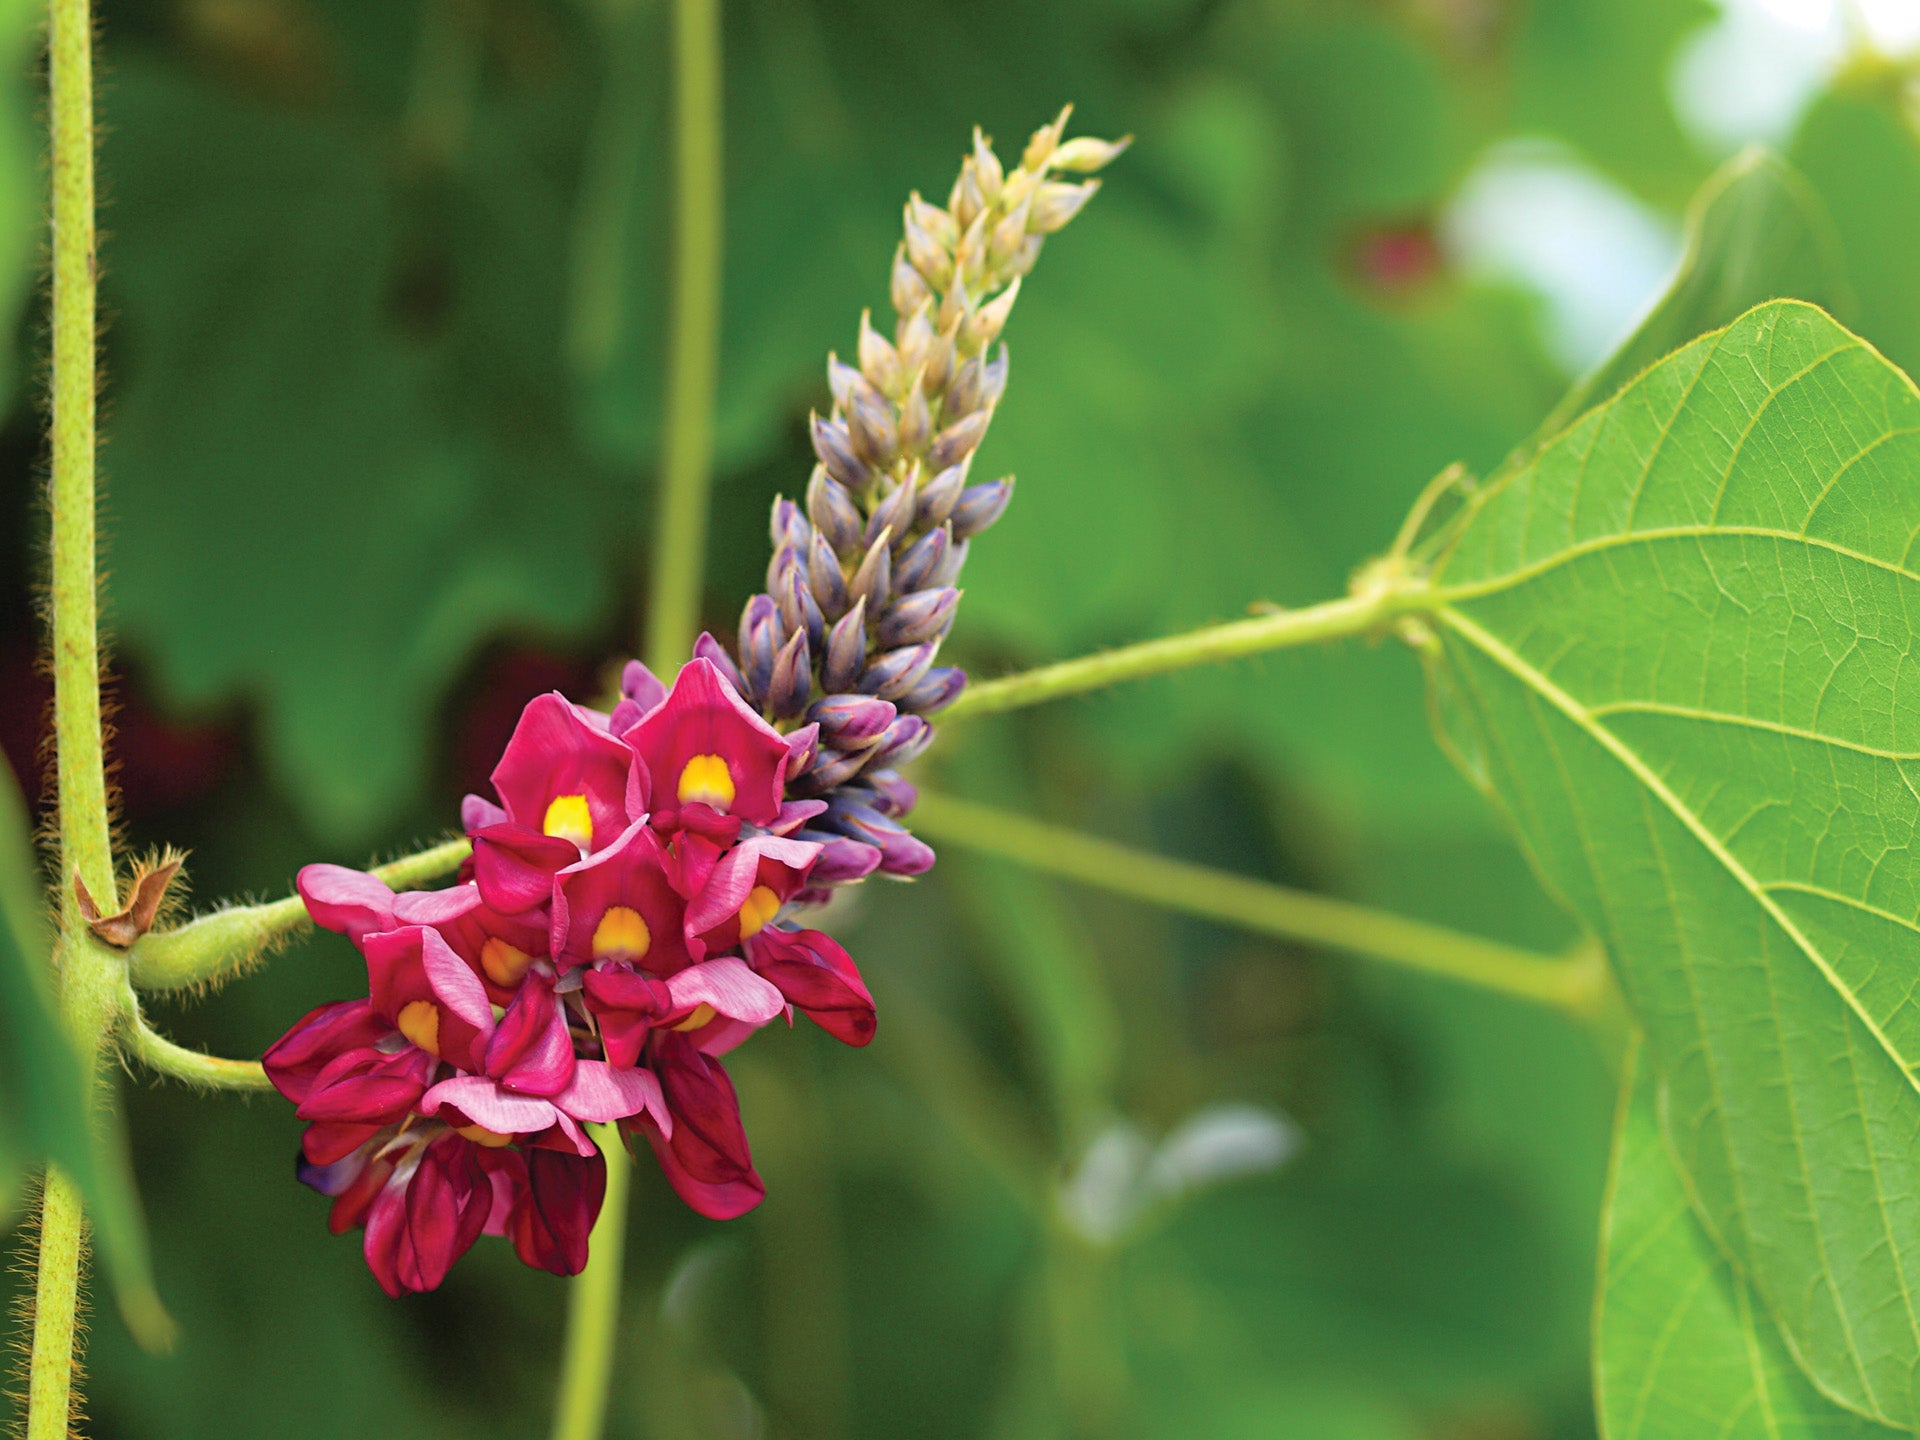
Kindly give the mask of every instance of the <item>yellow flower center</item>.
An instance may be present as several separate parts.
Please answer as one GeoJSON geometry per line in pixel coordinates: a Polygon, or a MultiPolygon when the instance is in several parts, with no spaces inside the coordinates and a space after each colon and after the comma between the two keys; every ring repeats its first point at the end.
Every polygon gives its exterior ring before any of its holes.
{"type": "Polygon", "coordinates": [[[455,1126],[455,1133],[487,1148],[500,1148],[511,1144],[514,1137],[495,1132],[478,1125],[455,1126]]]}
{"type": "Polygon", "coordinates": [[[583,793],[557,796],[548,806],[543,821],[543,833],[549,836],[569,840],[584,850],[590,848],[592,839],[592,820],[586,797],[583,793]]]}
{"type": "Polygon", "coordinates": [[[677,796],[681,804],[703,802],[722,812],[726,811],[735,800],[736,788],[732,774],[725,760],[717,754],[703,754],[692,757],[683,768],[677,786],[677,796]]]}
{"type": "Polygon", "coordinates": [[[480,952],[480,963],[486,975],[495,983],[503,987],[512,987],[521,980],[532,962],[533,957],[513,946],[500,937],[492,937],[485,942],[480,952]]]}
{"type": "Polygon", "coordinates": [[[439,1053],[440,1014],[433,1002],[426,1000],[415,1000],[402,1007],[397,1018],[397,1027],[403,1036],[419,1048],[437,1057],[439,1053]]]}
{"type": "Polygon", "coordinates": [[[716,1013],[711,1005],[703,1002],[684,1020],[672,1028],[677,1031],[691,1031],[704,1025],[713,1019],[716,1013]]]}
{"type": "Polygon", "coordinates": [[[650,929],[637,911],[625,906],[613,906],[605,912],[596,927],[591,942],[591,953],[596,960],[612,958],[635,960],[643,958],[651,947],[650,929]]]}
{"type": "Polygon", "coordinates": [[[757,886],[750,892],[739,913],[741,939],[746,939],[758,933],[776,915],[781,902],[772,890],[765,886],[757,886]]]}

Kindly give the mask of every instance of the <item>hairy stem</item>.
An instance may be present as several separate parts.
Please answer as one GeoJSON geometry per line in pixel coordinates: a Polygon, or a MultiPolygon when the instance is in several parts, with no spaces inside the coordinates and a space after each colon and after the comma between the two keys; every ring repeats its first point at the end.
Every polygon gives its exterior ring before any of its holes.
{"type": "Polygon", "coordinates": [[[722,226],[722,121],[719,0],[676,0],[673,19],[675,94],[675,203],[671,325],[663,449],[644,654],[650,666],[668,680],[684,659],[697,628],[703,581],[719,339],[722,226]]]}
{"type": "Polygon", "coordinates": [[[616,1125],[589,1125],[607,1165],[607,1186],[602,1210],[590,1233],[590,1264],[573,1285],[570,1297],[568,1333],[553,1430],[554,1440],[597,1440],[603,1431],[608,1399],[608,1384],[617,1334],[626,1209],[632,1164],[616,1125]]]}
{"type": "MultiPolygon", "coordinates": [[[[70,881],[77,875],[108,910],[117,908],[101,717],[95,521],[95,320],[94,147],[89,0],[50,0],[49,109],[52,194],[52,371],[51,590],[62,942],[57,980],[63,1018],[81,1052],[91,1099],[97,1096],[104,1039],[113,1018],[114,980],[122,962],[87,930],[70,881]]],[[[28,1440],[64,1440],[69,1429],[83,1223],[80,1195],[70,1176],[50,1166],[42,1200],[27,1425],[28,1440]]]]}
{"type": "Polygon", "coordinates": [[[948,717],[997,713],[1098,689],[1124,681],[1239,658],[1267,651],[1374,633],[1401,616],[1424,607],[1424,588],[1405,580],[1303,609],[1278,611],[1079,658],[970,686],[946,713],[948,717]]]}
{"type": "Polygon", "coordinates": [[[81,1263],[84,1245],[84,1217],[79,1189],[63,1170],[49,1168],[41,1197],[33,1336],[31,1341],[26,1440],[68,1440],[73,1402],[72,1385],[81,1263]]]}
{"type": "MultiPolygon", "coordinates": [[[[240,971],[268,949],[311,923],[302,900],[297,894],[271,903],[231,906],[203,915],[178,928],[141,937],[131,953],[132,982],[143,991],[165,991],[218,982],[240,971]]],[[[371,873],[397,891],[412,888],[456,870],[471,852],[471,842],[461,836],[372,869],[371,873]]]]}
{"type": "Polygon", "coordinates": [[[159,1074],[202,1088],[266,1092],[273,1089],[260,1062],[227,1059],[213,1056],[181,1046],[153,1030],[135,1009],[130,1014],[122,1032],[122,1043],[125,1051],[159,1074]]]}
{"type": "Polygon", "coordinates": [[[1551,957],[1347,902],[1154,855],[966,801],[923,793],[915,813],[916,827],[928,836],[1022,863],[1043,872],[1176,911],[1282,938],[1320,945],[1465,983],[1590,1019],[1603,1012],[1608,996],[1606,973],[1597,956],[1584,949],[1571,958],[1551,957]]]}

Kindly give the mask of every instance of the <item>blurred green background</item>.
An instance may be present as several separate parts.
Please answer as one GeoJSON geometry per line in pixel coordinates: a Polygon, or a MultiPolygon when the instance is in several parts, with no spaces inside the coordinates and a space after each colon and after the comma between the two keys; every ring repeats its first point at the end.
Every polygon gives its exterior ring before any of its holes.
{"type": "MultiPolygon", "coordinates": [[[[974,122],[1012,149],[1068,99],[1085,131],[1139,136],[1093,207],[1046,251],[1009,328],[1014,379],[981,464],[1023,478],[1009,518],[976,548],[954,653],[986,674],[1341,590],[1436,470],[1458,458],[1485,474],[1629,324],[1677,254],[1679,209],[1715,161],[1749,138],[1786,148],[1831,207],[1859,304],[1846,318],[1905,366],[1920,362],[1920,177],[1898,4],[1680,0],[726,0],[726,288],[708,618],[723,635],[765,566],[767,502],[805,486],[807,409],[827,404],[823,357],[880,306],[905,193],[942,198],[974,122]]],[[[1505,1001],[1151,912],[953,851],[923,883],[867,885],[833,922],[872,980],[883,1018],[871,1051],[847,1052],[810,1029],[768,1031],[733,1065],[770,1198],[742,1222],[704,1222],[640,1166],[611,1433],[655,1437],[1299,1437],[1303,1440],[1541,1440],[1592,1435],[1584,1348],[1612,1088],[1603,1047],[1571,1023],[1505,1001]],[[1189,1192],[1133,1214],[1158,1177],[1179,1173],[1189,1192]]],[[[104,0],[102,49],[106,548],[127,845],[186,844],[197,896],[280,895],[306,860],[359,863],[443,832],[535,692],[592,693],[638,635],[662,384],[668,184],[667,6],[654,0],[104,0]]],[[[89,1356],[91,1434],[106,1436],[525,1436],[545,1430],[565,1289],[485,1240],[438,1293],[388,1302],[291,1172],[298,1125],[280,1102],[199,1098],[134,1077],[126,1097],[163,1291],[184,1332],[174,1357],[143,1357],[103,1310],[89,1356]]],[[[1350,646],[1136,684],[1104,697],[953,727],[922,780],[1150,848],[1551,949],[1573,937],[1498,825],[1429,739],[1416,665],[1395,647],[1350,646]]],[[[19,321],[0,362],[9,415],[0,434],[0,743],[33,790],[45,697],[32,604],[43,557],[37,130],[31,5],[0,5],[0,46],[18,80],[0,114],[0,307],[19,321]]],[[[360,984],[358,957],[329,935],[193,1009],[155,1008],[176,1039],[255,1055],[301,1012],[360,984]]]]}

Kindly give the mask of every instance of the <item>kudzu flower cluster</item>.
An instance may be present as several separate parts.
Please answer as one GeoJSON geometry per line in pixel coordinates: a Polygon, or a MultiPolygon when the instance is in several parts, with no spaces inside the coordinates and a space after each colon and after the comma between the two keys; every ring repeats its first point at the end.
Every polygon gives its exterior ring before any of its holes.
{"type": "Polygon", "coordinates": [[[737,655],[704,634],[670,689],[636,661],[626,666],[619,703],[605,713],[549,693],[529,703],[492,777],[495,799],[469,795],[461,814],[473,853],[453,887],[397,894],[372,875],[324,864],[303,869],[297,887],[315,923],[349,937],[366,961],[369,995],[316,1008],[264,1055],[268,1076],[306,1122],[298,1173],[332,1201],[332,1229],[364,1228],[367,1264],[389,1294],[432,1289],[482,1233],[508,1237],[525,1263],[564,1275],[581,1271],[606,1186],[605,1159],[584,1125],[601,1122],[650,1147],[680,1198],[713,1219],[741,1215],[764,1196],[722,1056],[767,1022],[799,1010],[845,1043],[864,1046],[876,1032],[873,1000],[847,951],[795,917],[844,882],[923,873],[935,858],[901,823],[917,796],[898,769],[927,747],[933,714],[961,694],[964,673],[935,663],[961,594],[955,586],[971,540],[1005,511],[1013,481],[969,484],[969,467],[1006,384],[1006,351],[995,343],[1045,236],[1065,226],[1099,184],[1051,177],[1098,170],[1123,146],[1063,136],[1065,111],[1007,172],[979,132],[945,210],[913,196],[893,269],[894,339],[862,322],[857,368],[829,359],[832,413],[811,423],[818,462],[802,505],[776,502],[768,586],[743,611],[737,655]]]}

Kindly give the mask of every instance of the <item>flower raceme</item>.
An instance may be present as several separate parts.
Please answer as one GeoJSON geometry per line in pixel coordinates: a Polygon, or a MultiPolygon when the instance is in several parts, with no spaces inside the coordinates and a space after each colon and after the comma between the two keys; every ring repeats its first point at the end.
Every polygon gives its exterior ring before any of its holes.
{"type": "Polygon", "coordinates": [[[605,1164],[584,1123],[612,1123],[651,1146],[676,1193],[703,1215],[732,1219],[764,1195],[721,1056],[763,1025],[798,1008],[846,1044],[865,1045],[876,1029],[873,1002],[852,960],[830,936],[793,926],[790,914],[836,880],[877,868],[879,856],[822,867],[828,846],[793,834],[828,811],[828,800],[785,798],[790,761],[818,744],[813,725],[784,736],[747,706],[715,664],[697,658],[682,669],[670,693],[640,665],[630,665],[611,715],[547,694],[529,703],[492,778],[498,802],[470,796],[462,809],[474,856],[458,884],[444,890],[396,893],[370,875],[327,864],[304,868],[297,885],[313,920],[354,942],[367,964],[368,997],[323,1006],[303,1018],[265,1054],[267,1074],[305,1122],[299,1176],[333,1200],[333,1230],[364,1227],[367,1264],[389,1294],[434,1288],[481,1233],[508,1236],[525,1263],[565,1275],[579,1272],[605,1188],[605,1164]]]}
{"type": "Polygon", "coordinates": [[[1006,511],[1012,478],[971,484],[969,470],[1008,380],[1002,330],[1046,237],[1064,227],[1099,188],[1093,178],[1127,143],[1064,138],[1065,110],[1006,168],[978,130],[944,209],[912,196],[889,284],[896,317],[890,341],[862,317],[856,367],[829,357],[830,414],[811,423],[816,463],[802,504],[775,502],[766,590],[747,601],[734,653],[702,634],[671,690],[635,661],[609,714],[548,694],[529,703],[492,778],[496,800],[469,795],[461,810],[473,857],[453,888],[397,895],[372,876],[323,864],[302,870],[298,888],[315,923],[349,936],[367,961],[369,997],[314,1010],[263,1057],[268,1075],[305,1121],[300,1176],[333,1199],[333,1229],[364,1227],[367,1262],[389,1293],[432,1288],[481,1233],[508,1235],[526,1263],[566,1275],[580,1271],[605,1187],[604,1160],[582,1124],[609,1123],[649,1144],[678,1195],[703,1215],[731,1219],[763,1198],[723,1055],[762,1025],[797,1008],[846,1044],[866,1045],[875,1030],[874,1004],[852,960],[830,936],[790,924],[792,913],[876,872],[906,878],[928,870],[935,854],[903,825],[918,795],[898,771],[931,743],[933,716],[963,693],[965,672],[933,663],[953,621],[968,547],[1006,511]]]}

